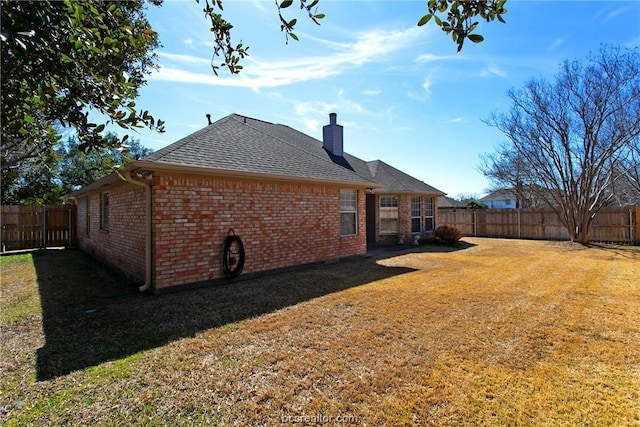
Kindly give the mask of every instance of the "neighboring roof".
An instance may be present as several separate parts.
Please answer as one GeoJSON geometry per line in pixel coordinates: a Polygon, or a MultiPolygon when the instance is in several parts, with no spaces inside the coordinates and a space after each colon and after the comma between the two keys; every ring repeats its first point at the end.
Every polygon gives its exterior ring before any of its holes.
{"type": "Polygon", "coordinates": [[[466,206],[463,202],[444,196],[440,196],[437,200],[437,207],[442,208],[465,208],[466,206]]]}
{"type": "Polygon", "coordinates": [[[507,189],[498,189],[481,198],[479,201],[486,201],[497,200],[512,199],[516,196],[513,190],[507,189]]]}

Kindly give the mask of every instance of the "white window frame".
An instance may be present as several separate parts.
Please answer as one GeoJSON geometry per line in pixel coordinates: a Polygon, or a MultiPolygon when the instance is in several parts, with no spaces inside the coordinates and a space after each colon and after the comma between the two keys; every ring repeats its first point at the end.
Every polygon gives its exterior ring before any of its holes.
{"type": "Polygon", "coordinates": [[[418,234],[422,232],[422,207],[423,203],[422,201],[422,197],[416,196],[412,196],[411,199],[411,232],[414,234],[418,234]],[[414,225],[417,225],[417,230],[414,229],[414,225]]]}
{"type": "Polygon", "coordinates": [[[379,205],[380,219],[379,217],[380,234],[397,234],[399,231],[399,219],[398,196],[392,195],[384,195],[380,196],[379,205]],[[387,225],[395,221],[396,226],[394,230],[387,225]]]}
{"type": "Polygon", "coordinates": [[[434,201],[434,197],[424,197],[424,226],[423,230],[426,232],[434,231],[435,229],[434,201]],[[430,222],[432,228],[429,228],[427,224],[430,222]]]}
{"type": "Polygon", "coordinates": [[[109,192],[101,192],[100,207],[100,222],[102,230],[109,230],[109,192]]]}
{"type": "Polygon", "coordinates": [[[340,189],[340,228],[341,236],[354,236],[358,234],[358,218],[357,214],[358,194],[357,190],[351,189],[340,189]],[[351,225],[351,220],[347,223],[346,218],[352,218],[353,230],[346,230],[346,227],[351,225]]]}

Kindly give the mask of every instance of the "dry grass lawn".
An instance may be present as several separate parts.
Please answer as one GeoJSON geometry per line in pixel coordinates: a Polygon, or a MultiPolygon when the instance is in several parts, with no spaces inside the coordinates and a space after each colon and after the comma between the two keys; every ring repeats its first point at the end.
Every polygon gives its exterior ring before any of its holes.
{"type": "Polygon", "coordinates": [[[2,258],[0,423],[8,425],[309,425],[514,426],[615,426],[640,425],[640,249],[585,247],[569,243],[467,238],[462,250],[450,251],[428,246],[346,263],[328,265],[216,287],[155,297],[136,294],[133,286],[77,251],[48,251],[2,258]]]}

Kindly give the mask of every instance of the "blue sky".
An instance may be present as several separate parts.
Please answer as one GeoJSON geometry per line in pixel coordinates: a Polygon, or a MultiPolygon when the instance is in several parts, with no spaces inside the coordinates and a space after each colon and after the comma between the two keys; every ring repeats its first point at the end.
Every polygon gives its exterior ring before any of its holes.
{"type": "Polygon", "coordinates": [[[273,1],[246,1],[224,0],[224,16],[234,24],[234,38],[250,46],[242,74],[234,77],[222,68],[218,78],[211,71],[212,37],[201,6],[192,0],[178,1],[166,0],[161,8],[149,7],[148,18],[164,46],[158,50],[160,69],[151,75],[136,104],[166,122],[166,134],[143,131],[132,137],[157,150],[205,126],[207,112],[216,120],[232,113],[284,124],[320,139],[330,111],[338,114],[338,123],[344,125],[344,151],[366,160],[380,159],[451,195],[484,195],[489,184],[478,171],[479,155],[491,151],[506,138],[483,122],[491,113],[508,110],[507,89],[520,87],[532,77],[553,78],[562,60],[585,57],[604,43],[630,47],[640,46],[640,1],[507,1],[506,23],[481,24],[478,31],[486,38],[480,45],[467,42],[459,55],[452,40],[433,25],[417,28],[416,23],[426,11],[426,1],[356,1],[320,0],[318,12],[327,14],[320,27],[310,22],[295,5],[286,11],[289,18],[298,18],[296,32],[300,40],[285,42],[273,1]]]}

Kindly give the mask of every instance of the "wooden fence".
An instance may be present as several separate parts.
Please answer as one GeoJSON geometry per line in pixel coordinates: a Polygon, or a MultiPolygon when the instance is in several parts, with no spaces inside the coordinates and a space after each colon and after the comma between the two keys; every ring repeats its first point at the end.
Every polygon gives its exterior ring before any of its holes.
{"type": "MultiPolygon", "coordinates": [[[[513,209],[493,209],[477,210],[455,209],[439,209],[438,214],[438,221],[440,225],[453,225],[464,234],[470,236],[520,238],[550,240],[569,240],[569,234],[554,211],[549,210],[513,209]]],[[[593,222],[590,232],[589,241],[625,243],[631,244],[640,242],[640,230],[637,223],[640,218],[640,206],[628,209],[604,209],[599,212],[593,222]]]]}
{"type": "Polygon", "coordinates": [[[65,246],[71,246],[75,244],[76,205],[54,206],[50,205],[40,206],[12,206],[2,205],[0,213],[2,228],[0,247],[4,251],[65,246]]]}

